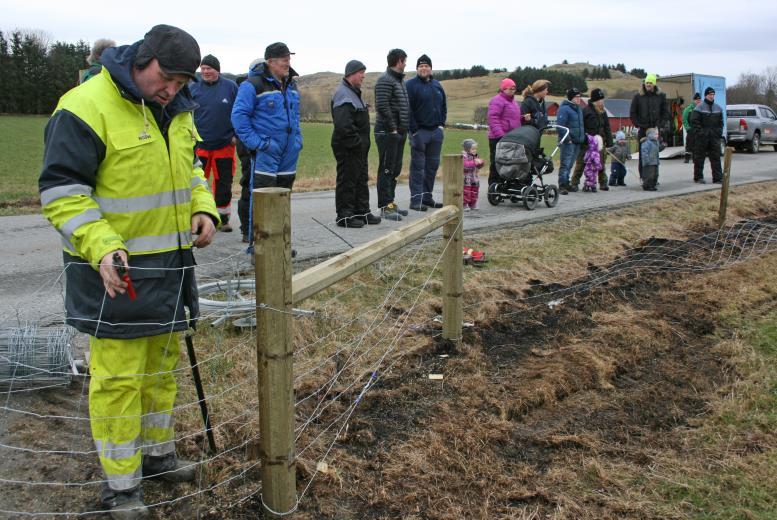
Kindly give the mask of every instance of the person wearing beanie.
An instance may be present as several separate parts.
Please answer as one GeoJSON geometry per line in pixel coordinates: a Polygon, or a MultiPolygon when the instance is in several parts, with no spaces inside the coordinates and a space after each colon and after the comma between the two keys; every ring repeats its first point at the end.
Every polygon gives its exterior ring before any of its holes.
{"type": "MultiPolygon", "coordinates": [[[[600,152],[599,168],[597,175],[600,191],[609,191],[606,172],[605,174],[607,154],[605,149],[614,145],[608,116],[604,106],[605,93],[601,88],[594,88],[591,92],[588,104],[583,110],[584,126],[585,133],[590,136],[600,136],[604,145],[600,152]]],[[[569,191],[578,191],[578,186],[586,165],[585,157],[590,139],[580,147],[570,185],[569,191]]]]}
{"type": "Polygon", "coordinates": [[[483,167],[484,161],[479,157],[478,153],[477,142],[472,139],[465,139],[462,143],[462,155],[464,180],[463,185],[463,207],[465,211],[478,209],[479,186],[480,184],[478,170],[483,167]]]}
{"type": "Polygon", "coordinates": [[[210,54],[201,59],[200,69],[202,81],[189,84],[194,101],[199,105],[194,114],[195,124],[201,140],[198,141],[196,152],[201,161],[206,178],[210,183],[220,217],[222,232],[232,232],[230,222],[232,199],[232,189],[235,167],[236,139],[231,120],[231,113],[236,98],[238,87],[235,82],[220,75],[220,61],[214,56],[210,54]]]}
{"type": "MultiPolygon", "coordinates": [[[[657,75],[653,73],[648,73],[645,78],[639,93],[633,97],[630,109],[630,118],[634,126],[638,128],[638,138],[641,139],[646,136],[646,132],[648,128],[657,128],[660,133],[668,134],[669,130],[670,118],[671,118],[665,94],[658,89],[657,82],[657,75]]],[[[640,177],[642,177],[642,163],[640,162],[639,167],[640,177]]]]}
{"type": "Polygon", "coordinates": [[[297,74],[290,65],[292,53],[284,42],[275,42],[266,47],[263,62],[256,61],[251,64],[247,79],[240,84],[231,115],[232,123],[238,138],[250,153],[252,162],[251,173],[241,180],[242,191],[238,206],[243,242],[252,243],[252,193],[254,189],[269,187],[293,188],[298,160],[303,144],[300,122],[300,97],[295,78],[297,74]]]}
{"type": "Polygon", "coordinates": [[[695,92],[693,96],[693,102],[688,104],[684,109],[682,115],[683,130],[685,135],[685,147],[684,162],[688,163],[693,153],[693,134],[689,119],[690,115],[693,111],[701,102],[701,93],[695,92]]]}
{"type": "Polygon", "coordinates": [[[712,174],[712,182],[717,183],[722,183],[723,176],[720,157],[721,153],[721,141],[723,137],[723,129],[724,121],[722,108],[715,101],[715,90],[711,87],[707,87],[704,91],[704,100],[700,102],[690,114],[689,119],[693,135],[693,157],[694,167],[693,178],[696,183],[704,184],[703,171],[705,158],[709,158],[712,174]]]}
{"type": "Polygon", "coordinates": [[[395,194],[397,179],[401,172],[404,149],[410,120],[408,94],[404,80],[407,55],[402,49],[391,49],[387,56],[387,69],[378,79],[375,86],[376,119],[374,129],[375,140],[377,145],[379,162],[377,179],[378,203],[385,220],[400,221],[409,213],[396,205],[395,194]]]}
{"type": "Polygon", "coordinates": [[[441,208],[443,203],[434,201],[433,190],[439,165],[444,135],[443,129],[447,119],[447,101],[445,92],[440,82],[434,79],[431,59],[425,54],[418,58],[416,71],[417,75],[406,83],[409,106],[409,122],[411,159],[409,176],[410,198],[410,210],[425,211],[429,208],[441,208]]]}
{"type": "Polygon", "coordinates": [[[557,125],[567,128],[569,132],[568,136],[562,144],[561,140],[566,133],[562,130],[557,130],[560,149],[560,163],[558,177],[559,193],[566,196],[571,188],[569,175],[582,146],[586,141],[583,113],[581,106],[582,102],[582,95],[579,89],[573,87],[567,90],[565,99],[561,104],[557,113],[557,125]]]}
{"type": "Polygon", "coordinates": [[[626,162],[631,159],[630,149],[624,132],[620,130],[616,133],[615,140],[615,144],[607,149],[614,159],[611,162],[611,172],[609,180],[609,186],[626,186],[625,179],[627,171],[626,166],[626,162]]]}
{"type": "Polygon", "coordinates": [[[156,477],[172,482],[192,481],[198,473],[197,463],[177,459],[172,411],[176,406],[175,368],[179,358],[180,335],[198,319],[197,288],[192,250],[210,245],[218,223],[218,212],[202,171],[194,160],[194,122],[192,112],[196,106],[187,85],[200,64],[200,49],[193,36],[174,26],[156,25],[134,44],[105,49],[100,59],[103,72],[63,95],[46,127],[44,161],[38,182],[43,214],[62,236],[66,272],[65,323],[90,336],[89,420],[97,454],[105,475],[101,492],[102,507],[114,518],[145,518],[149,511],[142,501],[141,480],[156,477]],[[118,268],[127,269],[133,286],[119,276],[118,268]]]}
{"type": "Polygon", "coordinates": [[[496,146],[503,136],[512,130],[521,126],[522,115],[520,106],[515,99],[516,85],[512,79],[504,78],[500,84],[500,90],[490,101],[488,107],[488,122],[489,128],[488,132],[490,159],[489,177],[488,182],[489,186],[501,181],[497,171],[495,158],[496,152],[496,146]]]}
{"type": "Polygon", "coordinates": [[[94,43],[89,54],[86,59],[87,62],[90,66],[82,75],[80,79],[80,83],[84,82],[100,73],[102,66],[100,62],[101,55],[105,49],[116,46],[116,42],[111,39],[97,39],[94,43]]]}
{"type": "Polygon", "coordinates": [[[522,93],[524,99],[521,104],[521,110],[523,117],[523,124],[527,124],[533,126],[539,130],[543,130],[548,125],[548,121],[545,98],[549,92],[550,84],[548,80],[541,79],[535,81],[524,89],[522,93]]]}
{"type": "Polygon", "coordinates": [[[333,126],[331,145],[336,161],[336,179],[335,202],[338,227],[360,228],[367,224],[378,224],[382,219],[373,215],[370,210],[368,180],[368,155],[370,147],[370,118],[368,108],[362,97],[361,89],[365,75],[366,67],[361,61],[351,60],[346,65],[343,79],[333,94],[330,104],[333,126]]]}
{"type": "Polygon", "coordinates": [[[661,149],[660,136],[657,128],[650,128],[646,130],[646,136],[640,140],[640,148],[639,161],[642,165],[642,186],[644,191],[657,191],[660,161],[659,157],[659,153],[661,149]]]}

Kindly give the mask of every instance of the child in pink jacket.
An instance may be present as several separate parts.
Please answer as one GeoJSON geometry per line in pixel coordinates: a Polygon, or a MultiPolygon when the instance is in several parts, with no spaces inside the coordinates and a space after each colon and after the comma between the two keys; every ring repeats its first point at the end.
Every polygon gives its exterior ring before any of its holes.
{"type": "Polygon", "coordinates": [[[463,206],[465,211],[478,209],[479,184],[479,177],[478,170],[483,167],[484,162],[478,155],[477,142],[472,139],[465,139],[462,143],[463,172],[464,176],[463,201],[463,206]]]}

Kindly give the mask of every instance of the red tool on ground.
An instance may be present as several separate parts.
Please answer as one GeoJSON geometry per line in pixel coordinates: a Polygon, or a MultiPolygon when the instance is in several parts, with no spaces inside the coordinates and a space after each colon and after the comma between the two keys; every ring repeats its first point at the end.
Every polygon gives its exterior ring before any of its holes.
{"type": "Polygon", "coordinates": [[[127,291],[128,295],[131,301],[134,301],[136,298],[136,294],[132,282],[130,278],[126,267],[118,253],[114,253],[113,258],[114,263],[116,267],[119,277],[128,284],[127,291]]]}

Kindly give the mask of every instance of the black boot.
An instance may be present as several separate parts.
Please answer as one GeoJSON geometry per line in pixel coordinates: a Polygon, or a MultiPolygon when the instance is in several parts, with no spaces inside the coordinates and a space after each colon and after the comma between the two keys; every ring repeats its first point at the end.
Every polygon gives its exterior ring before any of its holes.
{"type": "Polygon", "coordinates": [[[196,462],[176,458],[176,453],[170,453],[163,456],[143,456],[142,469],[143,478],[156,478],[171,482],[187,482],[195,480],[196,476],[196,462]]]}
{"type": "Polygon", "coordinates": [[[113,490],[105,486],[102,491],[101,496],[101,502],[103,507],[110,515],[113,520],[134,520],[148,518],[149,511],[143,502],[142,490],[139,485],[134,488],[121,491],[113,490]]]}

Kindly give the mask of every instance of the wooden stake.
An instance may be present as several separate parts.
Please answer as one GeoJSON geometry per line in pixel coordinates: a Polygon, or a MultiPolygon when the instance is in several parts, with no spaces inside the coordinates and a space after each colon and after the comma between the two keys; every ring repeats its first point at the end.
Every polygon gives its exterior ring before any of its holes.
{"type": "Polygon", "coordinates": [[[442,262],[443,276],[443,338],[459,344],[461,340],[462,328],[462,303],[463,283],[462,279],[463,263],[462,251],[463,225],[463,180],[462,159],[461,155],[444,155],[443,160],[443,167],[444,189],[443,201],[445,206],[455,206],[458,210],[458,217],[452,220],[443,226],[443,245],[444,249],[442,262]]]}
{"type": "Polygon", "coordinates": [[[732,157],[734,151],[734,147],[726,147],[724,158],[723,173],[718,220],[718,227],[722,228],[725,224],[727,209],[727,202],[729,190],[730,176],[732,157]]]}
{"type": "Polygon", "coordinates": [[[290,234],[291,227],[290,206],[290,190],[283,188],[262,188],[253,191],[253,219],[257,332],[257,353],[260,437],[260,454],[262,461],[262,498],[266,514],[271,518],[281,518],[276,513],[288,513],[296,505],[296,477],[294,435],[294,401],[293,382],[292,297],[291,280],[292,274],[290,234]]]}

